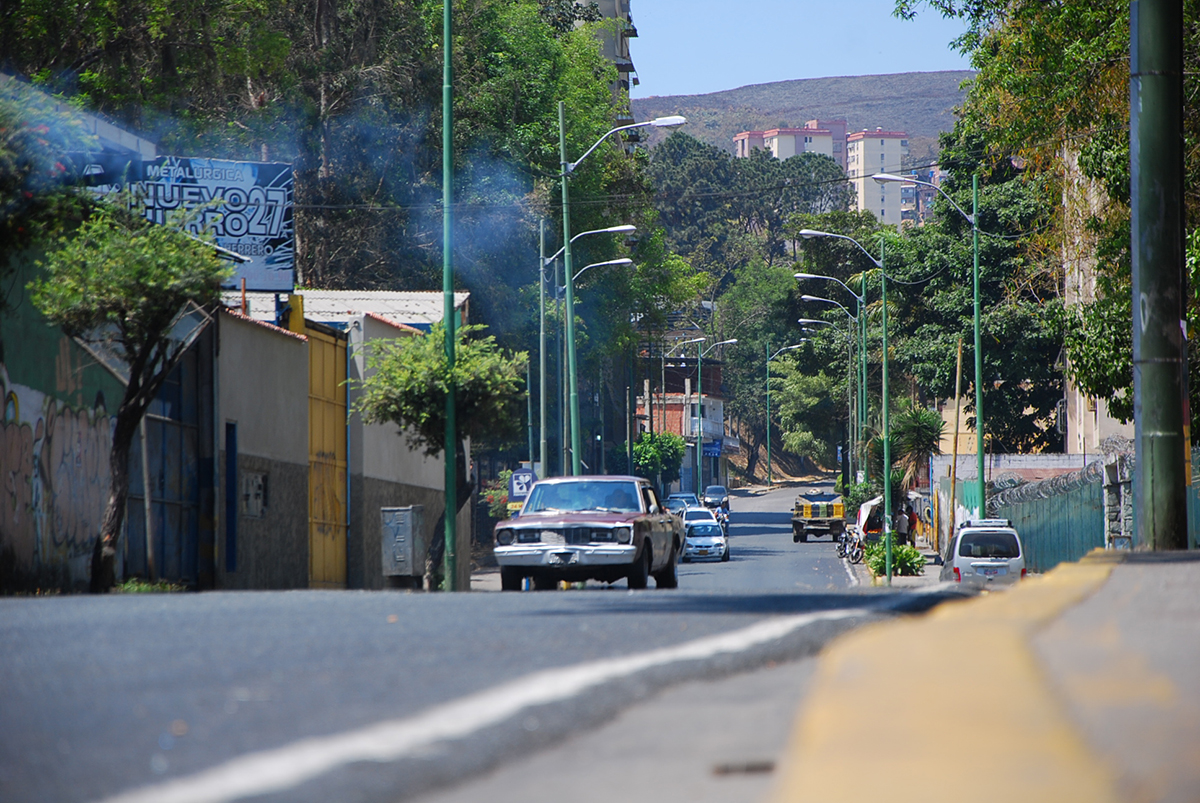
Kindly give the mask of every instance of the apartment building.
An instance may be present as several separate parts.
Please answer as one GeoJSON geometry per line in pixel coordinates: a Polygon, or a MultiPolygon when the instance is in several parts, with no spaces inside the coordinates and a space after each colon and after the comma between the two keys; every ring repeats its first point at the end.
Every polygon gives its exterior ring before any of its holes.
{"type": "Polygon", "coordinates": [[[767,150],[777,159],[786,159],[801,153],[816,153],[833,158],[844,166],[845,121],[831,121],[832,128],[821,127],[818,121],[810,121],[802,128],[782,127],[764,131],[744,131],[734,136],[735,153],[738,158],[748,158],[755,149],[767,150]]]}
{"type": "Polygon", "coordinates": [[[908,155],[908,136],[905,132],[884,131],[881,127],[871,131],[865,130],[848,135],[846,141],[846,170],[855,192],[855,209],[871,211],[885,225],[900,225],[902,218],[900,185],[892,183],[882,184],[873,181],[870,177],[879,173],[900,173],[903,158],[908,155]]]}

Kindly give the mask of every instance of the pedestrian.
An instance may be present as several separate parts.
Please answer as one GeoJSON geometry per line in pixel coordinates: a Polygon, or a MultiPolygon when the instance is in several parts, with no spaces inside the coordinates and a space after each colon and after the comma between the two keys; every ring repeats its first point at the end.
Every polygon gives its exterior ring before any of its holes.
{"type": "Polygon", "coordinates": [[[909,527],[908,528],[908,533],[911,539],[915,541],[917,533],[919,519],[911,504],[906,506],[909,527]]]}
{"type": "Polygon", "coordinates": [[[907,513],[903,510],[898,510],[894,517],[893,528],[896,534],[896,539],[897,543],[902,545],[908,543],[909,523],[909,519],[907,513]]]}

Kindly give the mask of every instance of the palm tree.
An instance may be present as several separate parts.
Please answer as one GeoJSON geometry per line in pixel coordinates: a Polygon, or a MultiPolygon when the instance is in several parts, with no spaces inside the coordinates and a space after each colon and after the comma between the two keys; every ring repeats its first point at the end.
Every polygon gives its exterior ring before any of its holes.
{"type": "Polygon", "coordinates": [[[924,408],[914,405],[898,413],[891,424],[893,457],[899,468],[903,469],[903,483],[906,490],[912,488],[925,470],[930,456],[940,454],[940,444],[945,424],[938,410],[924,408]]]}

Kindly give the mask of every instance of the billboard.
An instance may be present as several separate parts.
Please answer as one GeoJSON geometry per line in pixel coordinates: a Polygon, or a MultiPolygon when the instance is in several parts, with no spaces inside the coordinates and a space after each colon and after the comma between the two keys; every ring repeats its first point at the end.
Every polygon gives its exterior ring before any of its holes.
{"type": "Polygon", "coordinates": [[[206,232],[214,236],[216,244],[249,260],[231,263],[235,272],[226,287],[240,289],[243,278],[249,291],[292,292],[294,284],[293,172],[290,164],[179,157],[162,157],[145,161],[115,154],[89,155],[82,176],[97,192],[108,193],[128,187],[134,202],[148,221],[164,225],[175,211],[196,211],[197,217],[188,227],[194,233],[206,232]]]}

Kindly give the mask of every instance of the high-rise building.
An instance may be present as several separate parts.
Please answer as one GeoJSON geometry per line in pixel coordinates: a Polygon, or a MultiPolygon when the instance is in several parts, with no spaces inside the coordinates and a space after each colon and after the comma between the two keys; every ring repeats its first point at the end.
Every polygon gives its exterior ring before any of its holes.
{"type": "Polygon", "coordinates": [[[899,225],[901,221],[901,187],[896,183],[881,184],[872,180],[871,176],[881,173],[900,174],[902,167],[902,160],[908,153],[908,138],[905,132],[884,131],[881,127],[871,131],[864,130],[850,134],[846,140],[846,171],[855,190],[855,209],[871,211],[883,223],[889,225],[899,225]]]}

